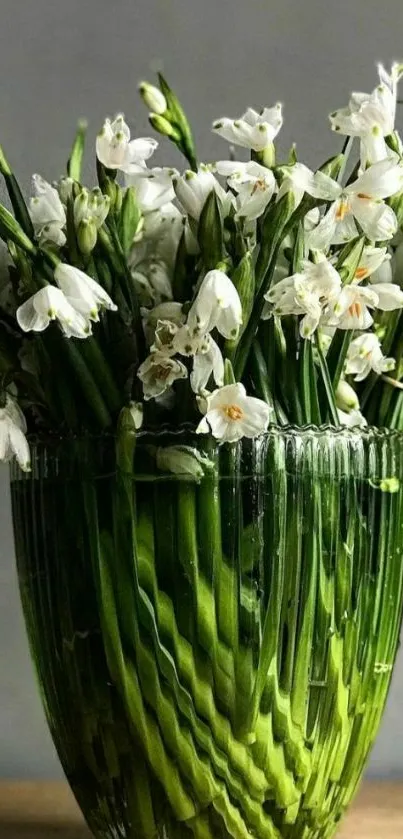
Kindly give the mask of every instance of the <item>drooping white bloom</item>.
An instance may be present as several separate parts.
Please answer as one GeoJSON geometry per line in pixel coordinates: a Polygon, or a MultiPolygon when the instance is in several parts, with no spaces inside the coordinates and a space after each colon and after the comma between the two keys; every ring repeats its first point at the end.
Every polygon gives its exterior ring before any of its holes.
{"type": "Polygon", "coordinates": [[[57,266],[54,273],[55,279],[59,287],[64,294],[68,302],[74,309],[78,313],[83,316],[86,321],[90,320],[95,321],[99,321],[99,311],[104,308],[115,312],[117,308],[105,290],[94,280],[86,274],[73,266],[65,264],[60,262],[57,266]]]}
{"type": "Polygon", "coordinates": [[[383,373],[391,371],[395,366],[395,360],[392,358],[387,358],[383,355],[379,338],[373,333],[366,333],[354,339],[349,346],[345,370],[346,374],[350,375],[354,375],[356,381],[361,381],[367,377],[372,370],[379,375],[383,373]]]}
{"type": "Polygon", "coordinates": [[[141,313],[144,331],[148,345],[152,346],[155,336],[155,331],[159,321],[168,321],[180,327],[185,322],[186,317],[183,312],[182,304],[174,301],[168,301],[159,304],[151,309],[141,308],[141,313]]]}
{"type": "Polygon", "coordinates": [[[187,323],[189,327],[196,334],[204,334],[212,331],[215,327],[226,338],[236,338],[242,323],[242,305],[237,290],[228,276],[222,270],[212,270],[207,273],[202,282],[195,300],[189,312],[187,323]]]}
{"type": "Polygon", "coordinates": [[[144,399],[147,400],[161,396],[176,380],[186,378],[187,376],[187,370],[184,364],[176,359],[172,358],[163,352],[157,351],[151,353],[140,366],[138,372],[138,376],[143,384],[144,399]]]}
{"type": "Polygon", "coordinates": [[[166,264],[161,260],[152,259],[145,260],[132,268],[131,274],[136,290],[139,294],[141,303],[147,306],[151,305],[154,306],[164,301],[172,300],[172,290],[171,275],[166,264]]]}
{"type": "Polygon", "coordinates": [[[221,351],[214,339],[210,335],[206,337],[207,349],[198,352],[194,355],[193,364],[193,369],[190,378],[190,382],[192,389],[195,393],[202,393],[206,388],[210,378],[212,376],[217,387],[221,387],[224,383],[224,363],[221,351]]]}
{"type": "Polygon", "coordinates": [[[340,329],[347,330],[364,330],[371,326],[373,319],[369,311],[370,308],[377,308],[383,311],[391,311],[403,307],[403,292],[398,285],[390,283],[373,284],[369,287],[364,287],[354,282],[343,287],[338,296],[331,304],[325,322],[340,329]]]}
{"type": "Polygon", "coordinates": [[[90,322],[70,304],[62,290],[51,285],[47,285],[32,296],[17,309],[16,316],[18,324],[23,331],[44,331],[52,320],[58,320],[66,337],[87,338],[91,331],[90,322]]]}
{"type": "Polygon", "coordinates": [[[150,348],[151,352],[159,351],[167,355],[172,356],[176,354],[175,341],[175,337],[180,329],[178,325],[168,320],[158,320],[155,330],[153,343],[150,348]]]}
{"type": "Polygon", "coordinates": [[[306,241],[308,247],[320,250],[326,250],[330,244],[343,244],[359,234],[357,223],[371,242],[384,241],[392,238],[396,232],[398,224],[394,211],[381,200],[398,193],[403,188],[403,167],[395,157],[378,162],[371,166],[352,183],[345,187],[337,184],[338,196],[317,227],[307,234],[306,241]]]}
{"type": "Polygon", "coordinates": [[[75,199],[74,204],[74,220],[76,227],[83,221],[92,221],[98,229],[102,226],[108,215],[110,207],[110,200],[109,196],[103,194],[99,188],[95,188],[91,191],[86,188],[82,188],[80,192],[75,199]]]}
{"type": "Polygon", "coordinates": [[[160,89],[149,83],[144,81],[140,83],[138,88],[143,101],[150,111],[156,114],[160,115],[164,114],[168,107],[166,98],[160,89]]]}
{"type": "Polygon", "coordinates": [[[367,421],[361,412],[357,409],[352,410],[348,412],[338,409],[338,417],[341,424],[349,428],[361,428],[367,426],[367,421]]]}
{"type": "Polygon", "coordinates": [[[20,467],[24,471],[30,471],[30,451],[26,436],[27,427],[24,415],[16,402],[8,395],[6,395],[5,405],[0,408],[0,461],[8,462],[15,456],[20,467]]]}
{"type": "Polygon", "coordinates": [[[217,172],[226,177],[229,186],[237,193],[236,208],[236,215],[251,220],[258,218],[264,211],[276,190],[276,180],[271,170],[254,161],[245,162],[220,161],[216,165],[217,172]]]}
{"type": "Polygon", "coordinates": [[[225,192],[215,177],[212,171],[206,167],[201,166],[197,173],[190,170],[186,170],[182,177],[174,177],[173,182],[176,195],[184,211],[193,219],[198,220],[204,205],[210,193],[214,190],[221,201],[224,215],[228,212],[229,207],[231,203],[231,196],[225,192]]]}
{"type": "MultiPolygon", "coordinates": [[[[320,171],[313,172],[308,167],[301,163],[297,162],[294,165],[280,167],[284,176],[278,193],[277,200],[279,200],[287,193],[292,191],[295,199],[295,207],[299,205],[305,193],[320,200],[334,200],[339,194],[339,185],[331,177],[320,171]]],[[[314,208],[316,214],[318,212],[317,208],[314,208]]]]}
{"type": "Polygon", "coordinates": [[[389,75],[381,64],[378,68],[380,82],[371,94],[359,93],[353,93],[347,108],[339,109],[330,115],[331,126],[335,132],[353,137],[359,137],[361,141],[361,164],[363,168],[370,164],[383,160],[391,154],[384,138],[393,133],[395,123],[397,94],[397,84],[402,72],[401,65],[394,63],[389,75]]]}
{"type": "Polygon", "coordinates": [[[39,175],[35,174],[32,179],[32,186],[34,194],[30,201],[29,211],[36,235],[42,243],[50,242],[61,247],[65,244],[66,240],[65,234],[63,230],[66,224],[66,217],[65,210],[58,193],[56,189],[39,175]]]}
{"type": "Polygon", "coordinates": [[[355,273],[355,279],[358,283],[372,276],[379,270],[381,266],[390,264],[390,258],[391,258],[387,251],[387,247],[379,248],[371,246],[365,246],[360,261],[355,273]]]}
{"type": "Polygon", "coordinates": [[[213,131],[231,143],[242,147],[256,151],[261,151],[271,144],[282,127],[283,121],[281,104],[277,103],[276,105],[270,108],[265,108],[260,114],[252,108],[248,108],[246,112],[238,119],[233,120],[225,117],[218,120],[213,123],[213,131]]]}
{"type": "Polygon", "coordinates": [[[137,203],[143,213],[149,213],[160,209],[165,205],[170,203],[175,197],[175,192],[173,186],[173,177],[178,175],[177,170],[170,168],[165,168],[155,167],[151,169],[146,168],[140,169],[136,173],[127,174],[125,178],[125,182],[127,186],[133,186],[135,190],[137,203]]]}
{"type": "Polygon", "coordinates": [[[241,383],[231,384],[217,389],[206,398],[206,413],[196,429],[197,433],[211,433],[214,437],[222,442],[235,442],[244,437],[253,438],[265,431],[269,423],[271,409],[265,402],[254,397],[247,396],[245,388],[241,383]]]}
{"type": "Polygon", "coordinates": [[[303,260],[301,266],[301,272],[285,278],[277,283],[266,293],[265,298],[269,305],[263,312],[263,318],[269,317],[271,313],[279,315],[304,315],[300,324],[300,332],[303,338],[310,338],[319,325],[328,306],[338,297],[341,287],[341,278],[331,262],[324,258],[315,264],[307,260],[303,260]]]}
{"type": "Polygon", "coordinates": [[[138,171],[139,167],[143,167],[154,152],[158,145],[157,141],[152,138],[139,138],[131,140],[130,130],[123,117],[120,113],[113,121],[106,119],[96,141],[96,153],[100,162],[108,169],[117,169],[127,173],[138,171]]]}

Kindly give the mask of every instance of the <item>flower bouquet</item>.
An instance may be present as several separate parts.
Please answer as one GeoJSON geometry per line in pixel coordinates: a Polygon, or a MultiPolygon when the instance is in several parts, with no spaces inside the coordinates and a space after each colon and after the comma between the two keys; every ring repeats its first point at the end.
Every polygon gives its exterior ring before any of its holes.
{"type": "Polygon", "coordinates": [[[213,130],[230,144],[225,158],[211,165],[199,162],[190,126],[179,100],[161,75],[158,86],[139,85],[154,130],[170,140],[187,159],[188,170],[148,166],[157,140],[132,137],[123,115],[106,121],[96,140],[97,187],[90,189],[80,183],[86,128],[79,124],[64,177],[52,185],[36,174],[28,205],[2,150],[0,164],[13,212],[0,205],[0,234],[8,250],[8,272],[0,291],[0,457],[12,462],[11,479],[18,571],[29,638],[48,721],[64,770],[95,837],[156,837],[319,839],[331,837],[357,786],[382,715],[396,653],[403,603],[403,330],[403,145],[394,125],[401,65],[393,64],[390,74],[379,66],[379,84],[371,94],[354,93],[347,107],[330,114],[332,130],[346,138],[341,151],[313,172],[299,160],[295,146],[282,158],[273,144],[283,124],[281,104],[214,122],[213,130]]]}

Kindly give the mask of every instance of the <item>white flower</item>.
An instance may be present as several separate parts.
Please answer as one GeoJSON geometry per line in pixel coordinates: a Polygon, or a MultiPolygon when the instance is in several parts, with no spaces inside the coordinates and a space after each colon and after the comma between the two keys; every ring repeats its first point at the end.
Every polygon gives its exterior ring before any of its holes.
{"type": "Polygon", "coordinates": [[[149,309],[142,307],[141,312],[143,327],[147,342],[149,346],[153,343],[155,335],[156,328],[159,321],[167,321],[171,322],[179,327],[185,322],[186,318],[183,312],[182,304],[172,301],[168,301],[159,304],[153,308],[149,309]]]}
{"type": "Polygon", "coordinates": [[[236,203],[237,216],[253,220],[261,215],[270,201],[276,189],[276,180],[271,170],[254,161],[246,162],[219,161],[216,165],[217,172],[226,177],[229,187],[238,193],[236,203]]]}
{"type": "Polygon", "coordinates": [[[150,346],[151,352],[159,351],[171,356],[176,354],[175,342],[175,338],[179,330],[179,327],[171,321],[167,320],[158,320],[156,325],[153,344],[150,346]]]}
{"type": "Polygon", "coordinates": [[[223,206],[223,213],[225,216],[231,203],[231,195],[227,194],[218,182],[211,170],[206,167],[201,166],[197,173],[190,170],[186,170],[183,176],[174,178],[174,187],[176,195],[184,211],[193,219],[198,220],[202,210],[210,193],[214,190],[221,201],[223,206]]]}
{"type": "Polygon", "coordinates": [[[317,328],[328,305],[337,298],[341,288],[341,280],[340,276],[332,264],[324,258],[315,264],[307,260],[302,261],[302,272],[281,280],[266,293],[265,299],[270,305],[263,313],[263,318],[268,317],[272,311],[276,315],[304,314],[300,324],[300,332],[303,338],[309,338],[317,328]]]}
{"type": "MultiPolygon", "coordinates": [[[[305,193],[319,200],[333,200],[339,195],[339,185],[330,177],[321,171],[313,172],[308,167],[301,163],[296,162],[295,164],[288,166],[282,166],[281,170],[284,176],[278,194],[277,201],[290,191],[292,191],[295,199],[295,206],[299,205],[305,193]]],[[[313,212],[318,213],[318,209],[314,208],[313,212]]],[[[308,213],[305,218],[310,215],[308,213]]]]}
{"type": "Polygon", "coordinates": [[[359,93],[352,94],[348,107],[334,112],[330,115],[332,129],[338,133],[361,138],[361,164],[364,169],[368,165],[384,159],[389,156],[390,152],[384,138],[391,134],[394,129],[396,111],[397,91],[397,83],[401,74],[401,66],[394,64],[389,75],[381,65],[378,66],[380,83],[371,94],[359,93]]]}
{"type": "Polygon", "coordinates": [[[347,356],[345,371],[347,375],[354,375],[356,381],[363,381],[373,369],[378,375],[391,370],[395,367],[395,360],[392,358],[387,358],[383,355],[379,339],[374,333],[366,333],[354,339],[350,344],[347,356]]]}
{"type": "Polygon", "coordinates": [[[187,369],[183,363],[168,356],[163,352],[156,351],[151,353],[147,358],[140,366],[138,372],[138,376],[143,384],[144,399],[147,400],[161,396],[176,380],[186,378],[187,376],[187,369]]]}
{"type": "Polygon", "coordinates": [[[338,196],[317,227],[307,234],[306,243],[308,247],[324,251],[331,244],[343,244],[359,234],[357,223],[369,240],[375,242],[391,239],[396,232],[398,224],[394,211],[381,200],[401,191],[403,184],[403,166],[394,158],[381,161],[369,167],[356,181],[345,187],[337,185],[338,196]]]}
{"type": "Polygon", "coordinates": [[[187,479],[192,478],[199,482],[204,476],[206,470],[211,471],[214,467],[214,463],[196,449],[196,448],[184,445],[177,445],[179,446],[158,447],[156,451],[156,465],[160,470],[171,472],[177,475],[181,475],[187,479]]]}
{"type": "Polygon", "coordinates": [[[74,220],[76,227],[83,221],[90,221],[94,223],[96,228],[100,228],[108,215],[110,207],[110,200],[109,196],[103,194],[99,188],[95,188],[91,191],[83,187],[75,199],[74,204],[74,220]]]}
{"type": "Polygon", "coordinates": [[[47,285],[32,296],[18,308],[16,315],[19,326],[24,332],[33,331],[41,332],[46,329],[52,320],[58,320],[66,337],[87,338],[91,331],[90,324],[71,304],[67,299],[62,290],[51,285],[47,285]]]}
{"type": "Polygon", "coordinates": [[[152,138],[138,138],[130,141],[130,130],[121,113],[113,121],[106,119],[96,141],[96,154],[101,163],[108,169],[118,169],[128,173],[138,171],[139,167],[143,167],[146,161],[151,157],[158,145],[157,141],[152,138]]]}
{"type": "Polygon", "coordinates": [[[106,309],[113,311],[117,311],[117,307],[113,302],[107,293],[96,281],[80,270],[72,266],[60,262],[57,266],[54,273],[56,282],[75,311],[84,317],[86,321],[90,320],[99,321],[99,310],[106,309]]]}
{"type": "Polygon", "coordinates": [[[131,272],[135,287],[140,296],[142,305],[157,305],[165,300],[167,301],[172,300],[172,286],[170,273],[166,264],[160,260],[152,260],[150,259],[143,262],[133,268],[131,272]]]}
{"type": "Polygon", "coordinates": [[[143,213],[149,213],[160,209],[165,205],[170,203],[175,197],[175,192],[173,186],[172,179],[177,173],[175,169],[163,168],[156,167],[151,169],[144,168],[134,173],[126,175],[125,181],[126,185],[135,187],[136,199],[139,207],[143,213]]]}
{"type": "Polygon", "coordinates": [[[221,387],[224,383],[224,362],[220,348],[211,336],[206,336],[207,349],[198,352],[194,355],[193,368],[190,378],[191,389],[196,393],[202,393],[206,388],[212,374],[216,387],[221,387]]]}
{"type": "Polygon", "coordinates": [[[283,125],[282,108],[281,104],[277,103],[276,105],[270,108],[265,108],[260,114],[252,108],[248,108],[241,118],[233,120],[228,118],[222,118],[214,122],[212,127],[214,131],[229,142],[242,147],[256,151],[261,151],[267,147],[274,140],[283,125]]]}
{"type": "Polygon", "coordinates": [[[337,409],[338,417],[341,424],[349,428],[362,427],[367,426],[367,421],[359,410],[353,410],[349,412],[345,412],[341,409],[337,409]]]}
{"type": "Polygon", "coordinates": [[[365,246],[360,261],[355,273],[355,281],[360,282],[377,273],[382,265],[389,265],[391,256],[387,252],[387,247],[379,248],[371,246],[365,246]]]}
{"type": "Polygon", "coordinates": [[[30,471],[30,452],[28,443],[25,435],[27,430],[25,418],[17,403],[7,394],[4,407],[0,407],[0,461],[8,462],[15,456],[20,467],[24,471],[30,471]]]}
{"type": "Polygon", "coordinates": [[[368,308],[377,308],[383,311],[390,311],[403,307],[403,293],[399,286],[389,283],[373,284],[369,287],[363,287],[356,283],[352,283],[343,287],[336,300],[331,303],[329,311],[326,317],[326,323],[339,329],[352,330],[358,329],[363,330],[371,326],[373,319],[368,308]]]}
{"type": "Polygon", "coordinates": [[[233,283],[223,271],[217,270],[211,270],[205,276],[200,287],[196,298],[189,312],[187,322],[189,327],[196,334],[204,334],[211,331],[215,328],[226,338],[236,338],[242,323],[242,305],[237,291],[233,283]]]}
{"type": "Polygon", "coordinates": [[[214,437],[222,442],[235,442],[244,437],[254,438],[266,430],[270,419],[270,408],[263,400],[247,396],[244,386],[240,383],[236,383],[219,388],[209,395],[206,399],[206,413],[196,429],[197,433],[211,433],[214,437]]]}
{"type": "Polygon", "coordinates": [[[66,237],[63,229],[66,223],[66,217],[65,210],[56,189],[39,175],[35,174],[32,179],[32,184],[34,195],[31,199],[29,211],[35,232],[42,243],[50,242],[61,247],[66,243],[66,237]]]}
{"type": "Polygon", "coordinates": [[[147,82],[144,81],[139,84],[139,91],[143,101],[150,111],[159,115],[164,114],[168,107],[166,98],[159,88],[147,82]]]}

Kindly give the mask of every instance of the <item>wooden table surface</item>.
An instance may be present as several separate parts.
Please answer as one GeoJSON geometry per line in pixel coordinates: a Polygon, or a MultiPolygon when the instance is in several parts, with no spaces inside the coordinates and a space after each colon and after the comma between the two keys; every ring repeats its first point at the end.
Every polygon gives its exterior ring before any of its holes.
{"type": "MultiPolygon", "coordinates": [[[[89,834],[67,785],[63,783],[0,782],[0,839],[91,839],[89,834]]],[[[366,783],[362,789],[349,815],[346,819],[336,839],[403,839],[403,784],[377,783],[366,783]]]]}

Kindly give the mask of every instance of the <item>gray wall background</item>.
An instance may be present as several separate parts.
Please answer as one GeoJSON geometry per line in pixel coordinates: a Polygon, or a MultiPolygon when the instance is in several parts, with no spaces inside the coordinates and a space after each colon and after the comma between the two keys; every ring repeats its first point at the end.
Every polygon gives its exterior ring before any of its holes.
{"type": "MultiPolygon", "coordinates": [[[[350,90],[370,90],[376,83],[375,61],[403,60],[403,0],[295,0],[67,0],[0,0],[0,139],[25,189],[29,187],[30,174],[36,170],[50,180],[63,171],[77,117],[85,115],[91,120],[92,139],[105,116],[123,110],[136,133],[148,132],[145,109],[138,102],[135,85],[142,77],[151,78],[154,66],[163,67],[185,104],[194,127],[202,157],[212,159],[225,156],[225,144],[209,132],[211,120],[224,115],[236,117],[246,105],[269,105],[278,99],[284,102],[286,123],[281,136],[285,145],[297,139],[300,156],[309,164],[318,164],[337,149],[337,139],[329,132],[327,112],[345,104],[350,90]]],[[[44,721],[30,662],[17,592],[6,468],[0,468],[0,777],[55,777],[61,773],[44,721]]],[[[403,658],[400,654],[384,723],[368,771],[377,776],[403,775],[403,658]]],[[[178,163],[169,146],[164,146],[166,162],[178,163]]]]}

